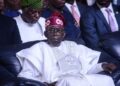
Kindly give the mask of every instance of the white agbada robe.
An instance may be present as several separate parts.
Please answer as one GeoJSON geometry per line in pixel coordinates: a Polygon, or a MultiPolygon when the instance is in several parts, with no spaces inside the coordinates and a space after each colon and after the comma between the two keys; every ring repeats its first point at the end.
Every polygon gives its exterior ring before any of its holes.
{"type": "Polygon", "coordinates": [[[101,64],[98,64],[99,57],[101,53],[97,51],[94,51],[88,48],[83,45],[77,45],[76,43],[69,41],[63,41],[60,45],[59,47],[55,47],[51,46],[45,42],[40,42],[31,47],[32,48],[25,49],[21,51],[16,54],[21,63],[23,67],[22,71],[19,73],[18,77],[22,77],[39,81],[44,82],[51,83],[57,81],[57,82],[56,86],[115,86],[113,81],[111,77],[105,75],[97,74],[95,73],[102,71],[101,64]]]}
{"type": "Polygon", "coordinates": [[[40,18],[37,23],[33,24],[31,24],[24,22],[22,18],[20,17],[22,16],[19,16],[14,18],[15,19],[18,26],[19,31],[20,33],[21,39],[23,43],[31,41],[41,40],[45,40],[47,38],[44,36],[45,26],[45,18],[41,17],[40,18]]]}

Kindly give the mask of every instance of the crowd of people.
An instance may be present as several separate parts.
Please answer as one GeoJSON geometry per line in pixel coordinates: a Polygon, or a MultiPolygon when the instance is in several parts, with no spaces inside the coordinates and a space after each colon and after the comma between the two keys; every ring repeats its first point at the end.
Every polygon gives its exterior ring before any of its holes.
{"type": "Polygon", "coordinates": [[[105,34],[112,33],[116,32],[120,30],[120,8],[118,4],[112,3],[116,1],[108,0],[0,0],[0,28],[1,26],[0,33],[0,48],[3,48],[19,44],[21,44],[33,41],[41,41],[34,45],[29,48],[19,51],[16,55],[20,62],[22,66],[22,70],[17,76],[42,82],[49,86],[115,86],[114,80],[109,76],[100,74],[100,72],[105,71],[109,72],[110,74],[115,70],[120,68],[120,63],[114,62],[100,61],[101,58],[110,58],[111,56],[101,49],[100,45],[99,47],[101,37],[105,34]]]}

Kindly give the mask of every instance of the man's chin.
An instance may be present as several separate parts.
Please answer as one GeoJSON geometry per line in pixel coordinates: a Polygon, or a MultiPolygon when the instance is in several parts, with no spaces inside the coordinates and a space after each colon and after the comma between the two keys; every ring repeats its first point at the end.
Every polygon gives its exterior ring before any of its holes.
{"type": "Polygon", "coordinates": [[[29,23],[34,24],[38,21],[32,21],[29,23]]]}
{"type": "Polygon", "coordinates": [[[53,41],[52,44],[52,46],[59,46],[61,42],[62,41],[53,41]]]}

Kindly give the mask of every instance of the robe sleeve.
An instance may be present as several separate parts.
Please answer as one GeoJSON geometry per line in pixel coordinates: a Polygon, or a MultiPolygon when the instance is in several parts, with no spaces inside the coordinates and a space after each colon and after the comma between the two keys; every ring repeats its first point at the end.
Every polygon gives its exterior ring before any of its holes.
{"type": "Polygon", "coordinates": [[[92,74],[95,73],[93,74],[98,73],[102,71],[103,71],[102,64],[103,63],[99,63],[95,65],[88,71],[88,74],[92,74]]]}
{"type": "Polygon", "coordinates": [[[40,82],[40,78],[42,73],[42,55],[40,49],[41,51],[39,44],[37,44],[31,47],[32,48],[25,49],[21,51],[16,54],[21,63],[22,67],[22,69],[18,76],[18,77],[22,77],[30,79],[37,80],[37,78],[40,82]]]}
{"type": "Polygon", "coordinates": [[[75,48],[77,48],[77,51],[75,52],[79,52],[79,59],[81,63],[82,67],[81,72],[85,74],[88,73],[89,73],[90,70],[90,73],[94,73],[99,72],[103,69],[101,69],[101,64],[98,64],[98,62],[101,52],[93,50],[83,45],[79,45],[75,48]]]}

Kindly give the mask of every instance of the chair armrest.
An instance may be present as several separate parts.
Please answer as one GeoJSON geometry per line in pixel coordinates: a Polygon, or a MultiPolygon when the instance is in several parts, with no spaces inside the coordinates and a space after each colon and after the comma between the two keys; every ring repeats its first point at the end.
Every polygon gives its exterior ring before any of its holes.
{"type": "Polygon", "coordinates": [[[101,37],[100,43],[100,47],[106,51],[108,53],[119,60],[120,60],[120,32],[119,31],[117,32],[109,33],[104,35],[104,36],[101,37]]]}
{"type": "Polygon", "coordinates": [[[10,52],[9,50],[9,52],[5,51],[6,52],[0,52],[0,65],[2,66],[8,71],[14,75],[17,76],[18,72],[19,73],[21,69],[22,68],[20,63],[14,52],[10,52]]]}
{"type": "Polygon", "coordinates": [[[41,82],[40,82],[33,80],[20,77],[18,77],[16,82],[16,86],[47,86],[47,85],[41,82]]]}

